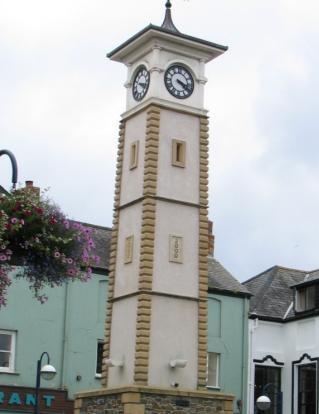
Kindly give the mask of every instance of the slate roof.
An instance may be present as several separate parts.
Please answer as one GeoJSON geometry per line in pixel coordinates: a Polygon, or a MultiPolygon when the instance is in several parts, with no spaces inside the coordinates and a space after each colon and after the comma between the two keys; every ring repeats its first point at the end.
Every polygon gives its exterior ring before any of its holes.
{"type": "Polygon", "coordinates": [[[277,266],[275,266],[243,283],[243,284],[253,295],[250,301],[250,312],[262,318],[275,319],[279,321],[288,320],[296,316],[292,305],[294,298],[294,291],[292,287],[297,285],[301,285],[305,283],[305,276],[307,281],[319,279],[319,271],[317,270],[311,272],[277,266]]]}
{"type": "MultiPolygon", "coordinates": [[[[209,289],[226,293],[242,296],[250,296],[248,289],[239,282],[215,259],[211,255],[208,258],[208,280],[209,289]]],[[[93,229],[93,233],[92,235],[95,245],[95,252],[100,258],[100,262],[98,266],[95,266],[95,269],[106,271],[108,270],[109,262],[109,253],[111,237],[111,228],[82,223],[83,224],[93,229]]]]}
{"type": "Polygon", "coordinates": [[[109,264],[109,253],[111,237],[111,228],[100,226],[84,223],[81,224],[85,225],[93,230],[92,236],[95,246],[94,253],[100,257],[100,261],[99,264],[94,266],[95,269],[104,271],[108,270],[109,264]]]}
{"type": "Polygon", "coordinates": [[[209,255],[208,260],[208,285],[210,290],[215,290],[220,291],[226,293],[226,292],[243,296],[252,296],[248,289],[244,286],[236,279],[232,276],[230,272],[223,267],[216,259],[209,255]]]}

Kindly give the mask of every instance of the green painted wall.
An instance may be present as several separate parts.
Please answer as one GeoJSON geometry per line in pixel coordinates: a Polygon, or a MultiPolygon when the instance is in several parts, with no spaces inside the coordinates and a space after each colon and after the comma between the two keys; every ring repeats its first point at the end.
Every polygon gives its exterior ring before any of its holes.
{"type": "Polygon", "coordinates": [[[41,387],[50,388],[66,388],[69,392],[69,397],[73,397],[74,392],[100,387],[100,379],[95,377],[97,340],[104,338],[104,324],[107,290],[107,279],[106,275],[93,274],[92,279],[88,283],[75,282],[66,284],[62,287],[45,290],[50,299],[45,304],[41,304],[32,297],[32,293],[23,279],[15,280],[8,290],[8,305],[0,311],[0,329],[17,331],[15,374],[0,373],[0,384],[23,386],[35,386],[37,361],[44,350],[49,353],[52,365],[57,369],[57,376],[51,381],[41,380],[41,387]]]}
{"type": "Polygon", "coordinates": [[[248,348],[247,344],[248,336],[248,322],[249,300],[245,298],[218,294],[209,293],[208,298],[208,351],[220,353],[219,391],[235,394],[234,413],[241,412],[246,413],[247,386],[247,368],[248,348]],[[237,408],[236,400],[242,400],[244,404],[241,411],[237,408]]]}
{"type": "MultiPolygon", "coordinates": [[[[83,390],[100,388],[100,379],[95,377],[97,340],[104,338],[105,305],[107,294],[107,279],[105,275],[93,274],[92,280],[86,283],[74,282],[61,287],[47,290],[49,300],[42,305],[34,299],[25,281],[16,280],[9,289],[7,307],[0,311],[0,330],[17,330],[16,374],[8,374],[0,373],[0,384],[34,387],[36,374],[36,362],[44,350],[50,354],[51,362],[57,370],[57,375],[53,381],[42,380],[41,386],[47,388],[66,388],[69,392],[69,397],[72,398],[74,393],[83,390]]],[[[209,293],[208,308],[209,312],[208,325],[208,351],[221,353],[220,370],[220,391],[234,394],[236,399],[246,400],[247,368],[247,338],[249,301],[245,298],[209,293]]],[[[234,412],[239,412],[235,403],[234,412]]]]}

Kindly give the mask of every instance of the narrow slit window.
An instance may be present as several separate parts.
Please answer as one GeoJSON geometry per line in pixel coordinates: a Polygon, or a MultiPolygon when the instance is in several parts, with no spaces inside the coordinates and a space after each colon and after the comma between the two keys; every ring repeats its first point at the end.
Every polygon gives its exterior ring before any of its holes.
{"type": "Polygon", "coordinates": [[[207,357],[207,378],[206,383],[207,381],[207,387],[213,387],[218,388],[219,386],[219,380],[220,360],[220,354],[212,352],[208,352],[207,357]]]}
{"type": "Polygon", "coordinates": [[[184,141],[173,139],[172,142],[172,165],[175,166],[181,167],[185,167],[186,146],[186,142],[184,141]]]}
{"type": "Polygon", "coordinates": [[[136,141],[132,143],[130,149],[130,169],[132,169],[137,168],[138,164],[138,157],[139,145],[139,141],[136,141]]]}

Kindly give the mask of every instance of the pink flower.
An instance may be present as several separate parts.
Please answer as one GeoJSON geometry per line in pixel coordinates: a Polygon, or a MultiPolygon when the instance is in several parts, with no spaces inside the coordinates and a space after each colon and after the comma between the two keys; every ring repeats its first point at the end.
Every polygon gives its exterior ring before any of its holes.
{"type": "Polygon", "coordinates": [[[70,276],[75,276],[76,274],[76,270],[74,268],[70,268],[67,270],[67,274],[70,276]]]}
{"type": "Polygon", "coordinates": [[[22,225],[26,224],[25,223],[23,219],[20,219],[20,224],[22,225]]]}
{"type": "Polygon", "coordinates": [[[0,261],[6,261],[7,260],[7,256],[4,254],[0,254],[0,261]]]}
{"type": "Polygon", "coordinates": [[[16,224],[18,221],[18,219],[14,217],[11,219],[11,223],[14,224],[16,224]]]}
{"type": "Polygon", "coordinates": [[[63,222],[65,229],[69,229],[70,228],[70,224],[68,220],[64,220],[63,222]]]}
{"type": "Polygon", "coordinates": [[[67,258],[67,262],[68,264],[72,264],[73,263],[73,259],[71,258],[67,258]]]}
{"type": "Polygon", "coordinates": [[[56,251],[55,253],[54,251],[54,257],[57,258],[58,258],[62,255],[60,253],[56,251]]]}

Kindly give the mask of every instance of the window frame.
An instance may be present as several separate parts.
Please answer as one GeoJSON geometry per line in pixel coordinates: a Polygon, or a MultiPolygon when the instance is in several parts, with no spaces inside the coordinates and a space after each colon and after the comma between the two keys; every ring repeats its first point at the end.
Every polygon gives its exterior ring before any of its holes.
{"type": "Polygon", "coordinates": [[[208,351],[207,354],[207,361],[206,380],[206,388],[216,389],[220,389],[220,368],[221,354],[217,352],[213,352],[208,351]],[[210,358],[209,356],[213,354],[216,355],[216,370],[215,381],[215,385],[213,385],[208,383],[209,379],[209,364],[210,358]]]}
{"type": "Polygon", "coordinates": [[[99,378],[98,379],[102,377],[103,361],[103,356],[104,340],[100,339],[97,340],[96,352],[96,356],[95,371],[95,378],[99,378]],[[101,372],[98,372],[99,353],[99,349],[101,345],[102,347],[102,353],[101,360],[102,358],[101,365],[101,372]]]}
{"type": "Polygon", "coordinates": [[[129,169],[132,170],[138,167],[139,149],[139,141],[137,140],[133,142],[132,142],[130,146],[129,163],[129,169]]]}
{"type": "Polygon", "coordinates": [[[176,139],[172,139],[172,165],[175,166],[179,167],[184,168],[186,163],[186,141],[176,139]]]}
{"type": "Polygon", "coordinates": [[[3,335],[7,335],[11,337],[10,351],[0,349],[0,352],[4,353],[8,353],[10,354],[9,359],[9,366],[7,367],[1,367],[0,365],[0,374],[3,373],[11,373],[15,372],[15,368],[16,340],[16,331],[12,331],[8,330],[0,329],[0,334],[3,335]]]}

